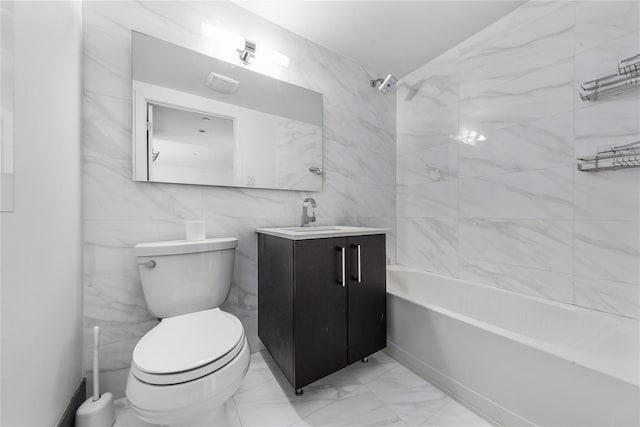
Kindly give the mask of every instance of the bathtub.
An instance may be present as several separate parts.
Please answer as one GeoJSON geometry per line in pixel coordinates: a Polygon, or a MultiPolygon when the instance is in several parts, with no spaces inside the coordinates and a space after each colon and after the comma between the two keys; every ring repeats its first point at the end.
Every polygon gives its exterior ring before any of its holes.
{"type": "Polygon", "coordinates": [[[388,352],[402,363],[455,397],[465,402],[499,424],[508,425],[574,426],[640,426],[639,352],[640,330],[638,321],[565,304],[551,302],[465,281],[398,266],[389,266],[387,271],[388,313],[388,352]]]}

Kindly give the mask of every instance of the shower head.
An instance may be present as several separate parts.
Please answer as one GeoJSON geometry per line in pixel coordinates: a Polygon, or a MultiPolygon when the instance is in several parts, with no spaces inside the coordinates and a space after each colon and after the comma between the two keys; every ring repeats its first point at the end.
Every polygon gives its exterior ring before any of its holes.
{"type": "Polygon", "coordinates": [[[385,94],[387,94],[393,91],[397,83],[397,78],[390,73],[386,78],[382,79],[382,78],[375,79],[370,81],[371,87],[377,87],[378,90],[385,94]]]}

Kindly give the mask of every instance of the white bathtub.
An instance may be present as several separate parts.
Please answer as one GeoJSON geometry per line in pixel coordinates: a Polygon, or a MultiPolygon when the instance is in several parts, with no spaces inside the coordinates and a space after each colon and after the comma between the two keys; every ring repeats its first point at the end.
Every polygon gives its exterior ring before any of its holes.
{"type": "Polygon", "coordinates": [[[506,425],[575,426],[640,426],[640,363],[639,352],[640,330],[638,321],[569,305],[551,302],[456,279],[397,266],[389,266],[387,272],[388,310],[388,351],[405,365],[500,423],[506,425]]]}

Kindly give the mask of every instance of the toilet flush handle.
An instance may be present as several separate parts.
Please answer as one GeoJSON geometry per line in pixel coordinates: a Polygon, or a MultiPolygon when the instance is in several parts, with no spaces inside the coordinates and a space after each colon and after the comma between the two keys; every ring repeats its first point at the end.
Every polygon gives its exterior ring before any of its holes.
{"type": "Polygon", "coordinates": [[[148,260],[150,261],[142,262],[138,262],[137,265],[141,266],[145,266],[149,268],[155,268],[156,266],[156,261],[152,260],[148,260]]]}

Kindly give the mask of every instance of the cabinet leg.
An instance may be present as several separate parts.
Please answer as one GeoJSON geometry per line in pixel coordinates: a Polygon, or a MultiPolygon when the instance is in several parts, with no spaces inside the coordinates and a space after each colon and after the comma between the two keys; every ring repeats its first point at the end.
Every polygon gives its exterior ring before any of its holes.
{"type": "Polygon", "coordinates": [[[360,360],[364,363],[368,363],[369,360],[368,357],[364,357],[360,360]]]}
{"type": "Polygon", "coordinates": [[[298,396],[304,395],[302,394],[304,393],[303,389],[296,389],[295,391],[295,395],[298,396]]]}

